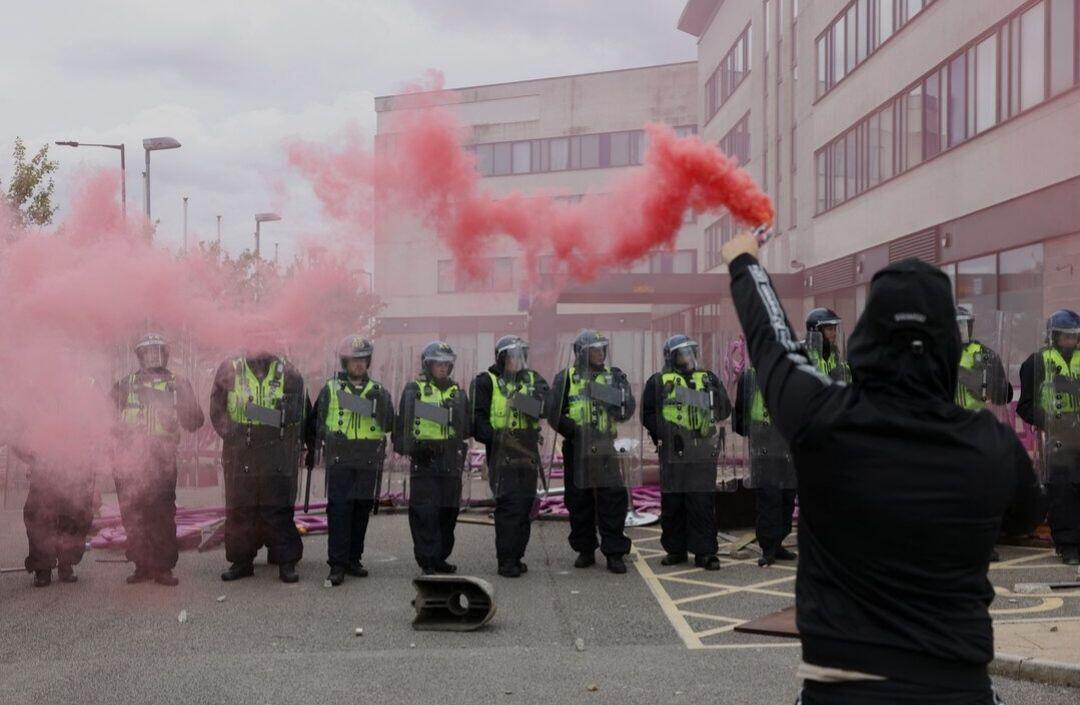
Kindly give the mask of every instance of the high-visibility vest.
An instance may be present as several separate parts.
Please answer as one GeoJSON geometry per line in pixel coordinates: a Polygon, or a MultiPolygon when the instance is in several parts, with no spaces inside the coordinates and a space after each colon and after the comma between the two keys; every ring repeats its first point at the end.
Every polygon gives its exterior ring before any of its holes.
{"type": "MultiPolygon", "coordinates": [[[[711,409],[706,412],[696,407],[686,406],[676,401],[676,387],[689,387],[683,374],[672,371],[661,373],[661,383],[666,393],[663,401],[662,416],[666,422],[691,430],[704,431],[713,426],[714,422],[711,409]]],[[[708,372],[703,371],[695,371],[691,377],[692,388],[697,391],[707,391],[708,372]]]]}
{"type": "Polygon", "coordinates": [[[1080,379],[1080,349],[1074,350],[1068,363],[1056,348],[1049,347],[1043,349],[1040,353],[1042,359],[1044,373],[1040,395],[1042,407],[1048,419],[1059,413],[1074,413],[1080,410],[1080,397],[1062,392],[1054,389],[1054,377],[1059,375],[1072,379],[1080,379]]]}
{"type": "Polygon", "coordinates": [[[176,411],[174,378],[171,373],[166,373],[167,376],[155,376],[151,378],[139,379],[137,373],[132,373],[127,380],[127,394],[120,412],[121,421],[133,428],[140,429],[150,436],[178,440],[179,431],[175,421],[176,411]],[[171,402],[164,406],[151,405],[147,406],[140,397],[139,391],[143,387],[157,392],[172,393],[171,402]],[[167,429],[163,421],[166,417],[173,419],[172,430],[167,429]]]}
{"type": "Polygon", "coordinates": [[[344,408],[340,403],[339,395],[343,392],[368,398],[372,391],[380,389],[380,385],[369,379],[361,390],[357,392],[351,382],[336,377],[329,380],[326,385],[328,402],[325,419],[326,433],[339,433],[349,440],[380,440],[386,435],[378,418],[363,415],[344,408]]]}
{"type": "Polygon", "coordinates": [[[756,372],[752,367],[748,372],[748,376],[746,383],[752,385],[754,391],[751,403],[751,409],[750,418],[751,422],[771,424],[771,417],[766,407],[762,391],[756,382],[756,372]]]}
{"type": "MultiPolygon", "coordinates": [[[[450,408],[453,400],[458,392],[458,387],[456,383],[451,383],[445,390],[441,390],[427,379],[422,378],[415,381],[421,393],[416,403],[423,403],[450,408]]],[[[445,427],[435,422],[420,417],[414,414],[412,434],[415,439],[421,441],[444,440],[457,437],[452,424],[445,427]]]]}
{"type": "Polygon", "coordinates": [[[575,367],[569,367],[566,373],[569,377],[568,386],[568,404],[566,416],[577,426],[582,427],[588,422],[592,430],[603,433],[614,431],[616,425],[607,409],[606,404],[590,403],[585,394],[590,381],[594,381],[600,384],[611,385],[614,381],[612,370],[606,366],[598,373],[589,378],[582,377],[577,371],[575,367]],[[585,419],[587,407],[591,418],[585,419]]]}
{"type": "MultiPolygon", "coordinates": [[[[963,408],[976,411],[986,408],[986,402],[974,394],[963,384],[957,384],[956,403],[963,408]]],[[[959,368],[971,370],[976,368],[976,356],[983,352],[983,345],[975,340],[965,346],[962,352],[959,364],[959,368]]]]}
{"type": "Polygon", "coordinates": [[[539,421],[509,406],[509,400],[515,393],[527,396],[535,396],[536,382],[536,374],[530,370],[525,371],[525,379],[509,382],[489,370],[488,374],[491,379],[492,387],[492,394],[489,415],[489,421],[492,428],[497,431],[506,429],[513,430],[535,430],[539,428],[539,421]]]}
{"type": "Polygon", "coordinates": [[[249,366],[245,358],[235,358],[232,363],[235,371],[233,389],[228,393],[227,406],[229,418],[239,424],[251,426],[265,425],[258,421],[248,419],[245,412],[246,405],[249,403],[269,409],[280,409],[284,393],[284,362],[277,358],[273,359],[264,378],[259,380],[249,366]]]}

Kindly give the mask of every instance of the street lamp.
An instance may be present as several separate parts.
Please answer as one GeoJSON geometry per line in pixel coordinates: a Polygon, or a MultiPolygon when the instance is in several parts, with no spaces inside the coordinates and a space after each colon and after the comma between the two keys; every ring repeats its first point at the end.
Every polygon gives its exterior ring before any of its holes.
{"type": "Polygon", "coordinates": [[[177,140],[171,137],[157,137],[155,138],[145,138],[142,142],[144,148],[145,154],[144,191],[145,205],[145,212],[148,223],[151,219],[150,190],[150,155],[151,151],[180,148],[181,144],[177,140]]]}
{"type": "Polygon", "coordinates": [[[122,216],[126,219],[126,174],[125,151],[125,144],[81,143],[77,141],[56,141],[55,144],[59,146],[67,146],[76,148],[81,146],[98,147],[116,149],[120,151],[121,171],[122,216]]]}
{"type": "Polygon", "coordinates": [[[260,257],[260,242],[261,232],[260,227],[262,222],[280,221],[282,219],[279,214],[271,212],[255,213],[256,230],[255,235],[255,256],[260,257]]]}

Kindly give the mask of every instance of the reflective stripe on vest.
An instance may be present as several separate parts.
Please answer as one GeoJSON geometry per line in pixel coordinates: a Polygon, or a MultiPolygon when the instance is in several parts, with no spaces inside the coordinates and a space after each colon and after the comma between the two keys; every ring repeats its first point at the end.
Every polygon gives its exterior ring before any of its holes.
{"type": "MultiPolygon", "coordinates": [[[[458,390],[457,384],[452,384],[445,390],[441,390],[430,382],[419,378],[416,383],[421,391],[417,401],[447,408],[451,408],[451,403],[458,390]]],[[[452,426],[444,427],[430,420],[421,418],[414,413],[412,436],[417,440],[445,440],[456,435],[452,426]]]]}
{"type": "Polygon", "coordinates": [[[269,367],[266,375],[261,381],[256,377],[244,358],[233,359],[234,377],[234,388],[228,393],[227,406],[229,418],[238,424],[258,426],[264,424],[247,418],[245,411],[246,404],[250,403],[270,409],[280,409],[280,403],[284,396],[284,365],[280,359],[274,358],[269,367]]]}
{"type": "MultiPolygon", "coordinates": [[[[571,367],[566,371],[569,376],[567,417],[577,426],[583,426],[585,422],[586,405],[591,409],[591,427],[595,430],[603,433],[613,430],[615,425],[605,405],[598,403],[587,403],[584,394],[590,380],[579,376],[575,367],[571,367]]],[[[605,367],[602,371],[590,379],[600,384],[610,385],[614,379],[610,368],[605,367]]]]}
{"type": "Polygon", "coordinates": [[[492,384],[492,394],[489,415],[490,426],[495,430],[520,430],[525,429],[534,430],[539,428],[539,420],[530,417],[509,406],[509,398],[516,392],[530,397],[535,395],[535,372],[527,371],[527,380],[520,382],[507,382],[489,370],[488,374],[492,384]]]}
{"type": "MultiPolygon", "coordinates": [[[[714,425],[711,411],[705,412],[696,407],[688,406],[676,402],[675,393],[675,388],[679,386],[688,387],[684,376],[676,372],[666,372],[661,375],[661,383],[666,391],[671,386],[663,401],[662,416],[669,423],[692,430],[705,430],[714,425]]],[[[691,380],[695,391],[705,391],[707,387],[706,381],[709,373],[703,371],[694,371],[691,380]]]]}
{"type": "Polygon", "coordinates": [[[161,422],[163,416],[176,418],[175,394],[168,408],[148,407],[139,399],[139,388],[147,388],[162,392],[174,392],[172,376],[139,381],[134,373],[129,376],[127,384],[128,391],[123,408],[120,413],[121,421],[130,427],[139,429],[151,436],[179,439],[179,430],[168,431],[161,422]]]}
{"type": "Polygon", "coordinates": [[[378,419],[362,415],[344,408],[340,404],[339,394],[343,391],[350,393],[355,393],[364,398],[374,389],[378,388],[377,384],[369,379],[363,389],[358,392],[352,384],[338,378],[333,378],[327,381],[328,399],[325,423],[327,432],[343,434],[348,440],[380,440],[386,434],[378,419]]]}
{"type": "Polygon", "coordinates": [[[808,351],[808,357],[815,367],[824,375],[829,376],[839,365],[838,357],[835,352],[827,357],[823,356],[816,350],[812,349],[808,351]]]}
{"type": "Polygon", "coordinates": [[[1041,401],[1042,407],[1048,418],[1059,413],[1071,413],[1080,411],[1080,400],[1077,396],[1055,391],[1053,383],[1055,375],[1060,375],[1073,379],[1080,379],[1080,349],[1074,350],[1068,363],[1056,348],[1050,347],[1041,351],[1044,372],[1041,393],[1041,401]]]}
{"type": "MultiPolygon", "coordinates": [[[[979,398],[962,384],[958,383],[957,387],[956,402],[961,408],[976,411],[986,408],[986,402],[979,398]]],[[[983,346],[975,340],[966,345],[962,352],[959,365],[960,368],[970,370],[975,369],[977,355],[982,352],[983,346]]]]}

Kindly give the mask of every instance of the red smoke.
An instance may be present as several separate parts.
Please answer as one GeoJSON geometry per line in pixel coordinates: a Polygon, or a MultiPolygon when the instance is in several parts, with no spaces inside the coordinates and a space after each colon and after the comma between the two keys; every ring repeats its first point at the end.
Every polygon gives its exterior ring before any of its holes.
{"type": "Polygon", "coordinates": [[[461,268],[478,275],[482,260],[475,257],[492,237],[509,236],[519,243],[534,278],[538,256],[552,254],[574,280],[590,280],[603,270],[625,266],[656,250],[672,248],[687,208],[699,213],[726,207],[738,221],[754,226],[773,220],[771,201],[735,161],[697,137],[677,138],[668,126],[646,124],[650,144],[643,167],[613,182],[604,197],[587,199],[575,206],[557,202],[549,196],[530,196],[514,193],[497,199],[481,187],[472,156],[460,147],[468,136],[451,113],[455,95],[441,90],[441,77],[432,78],[433,91],[407,94],[394,99],[413,109],[394,114],[400,119],[392,134],[385,136],[386,149],[376,160],[353,133],[347,136],[345,147],[336,150],[307,143],[294,143],[289,150],[289,162],[307,176],[330,218],[357,220],[366,226],[371,194],[377,194],[380,213],[411,214],[432,230],[447,244],[461,268]]]}

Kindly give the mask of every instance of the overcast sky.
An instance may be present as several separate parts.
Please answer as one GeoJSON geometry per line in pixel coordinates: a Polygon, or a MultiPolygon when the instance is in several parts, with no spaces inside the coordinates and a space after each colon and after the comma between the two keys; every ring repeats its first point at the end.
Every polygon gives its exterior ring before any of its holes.
{"type": "MultiPolygon", "coordinates": [[[[216,214],[222,214],[225,245],[234,253],[251,244],[254,212],[279,208],[285,219],[264,228],[264,254],[272,254],[274,241],[280,241],[284,257],[294,236],[318,230],[317,206],[304,185],[284,169],[282,144],[292,136],[328,142],[351,122],[371,132],[374,126],[373,96],[393,93],[431,67],[444,71],[448,87],[482,84],[689,60],[695,58],[694,38],[675,29],[683,0],[546,0],[538,2],[495,0],[254,0],[159,2],[154,0],[20,2],[5,8],[0,30],[5,67],[0,74],[0,179],[7,183],[13,137],[21,135],[31,149],[54,140],[127,143],[128,151],[128,207],[133,213],[142,208],[142,137],[170,135],[184,143],[180,150],[155,153],[152,158],[153,213],[161,240],[177,247],[181,239],[181,195],[188,195],[191,239],[213,239],[216,214]]],[[[101,149],[52,147],[62,166],[57,179],[61,198],[81,166],[118,166],[118,153],[101,149]]]]}

